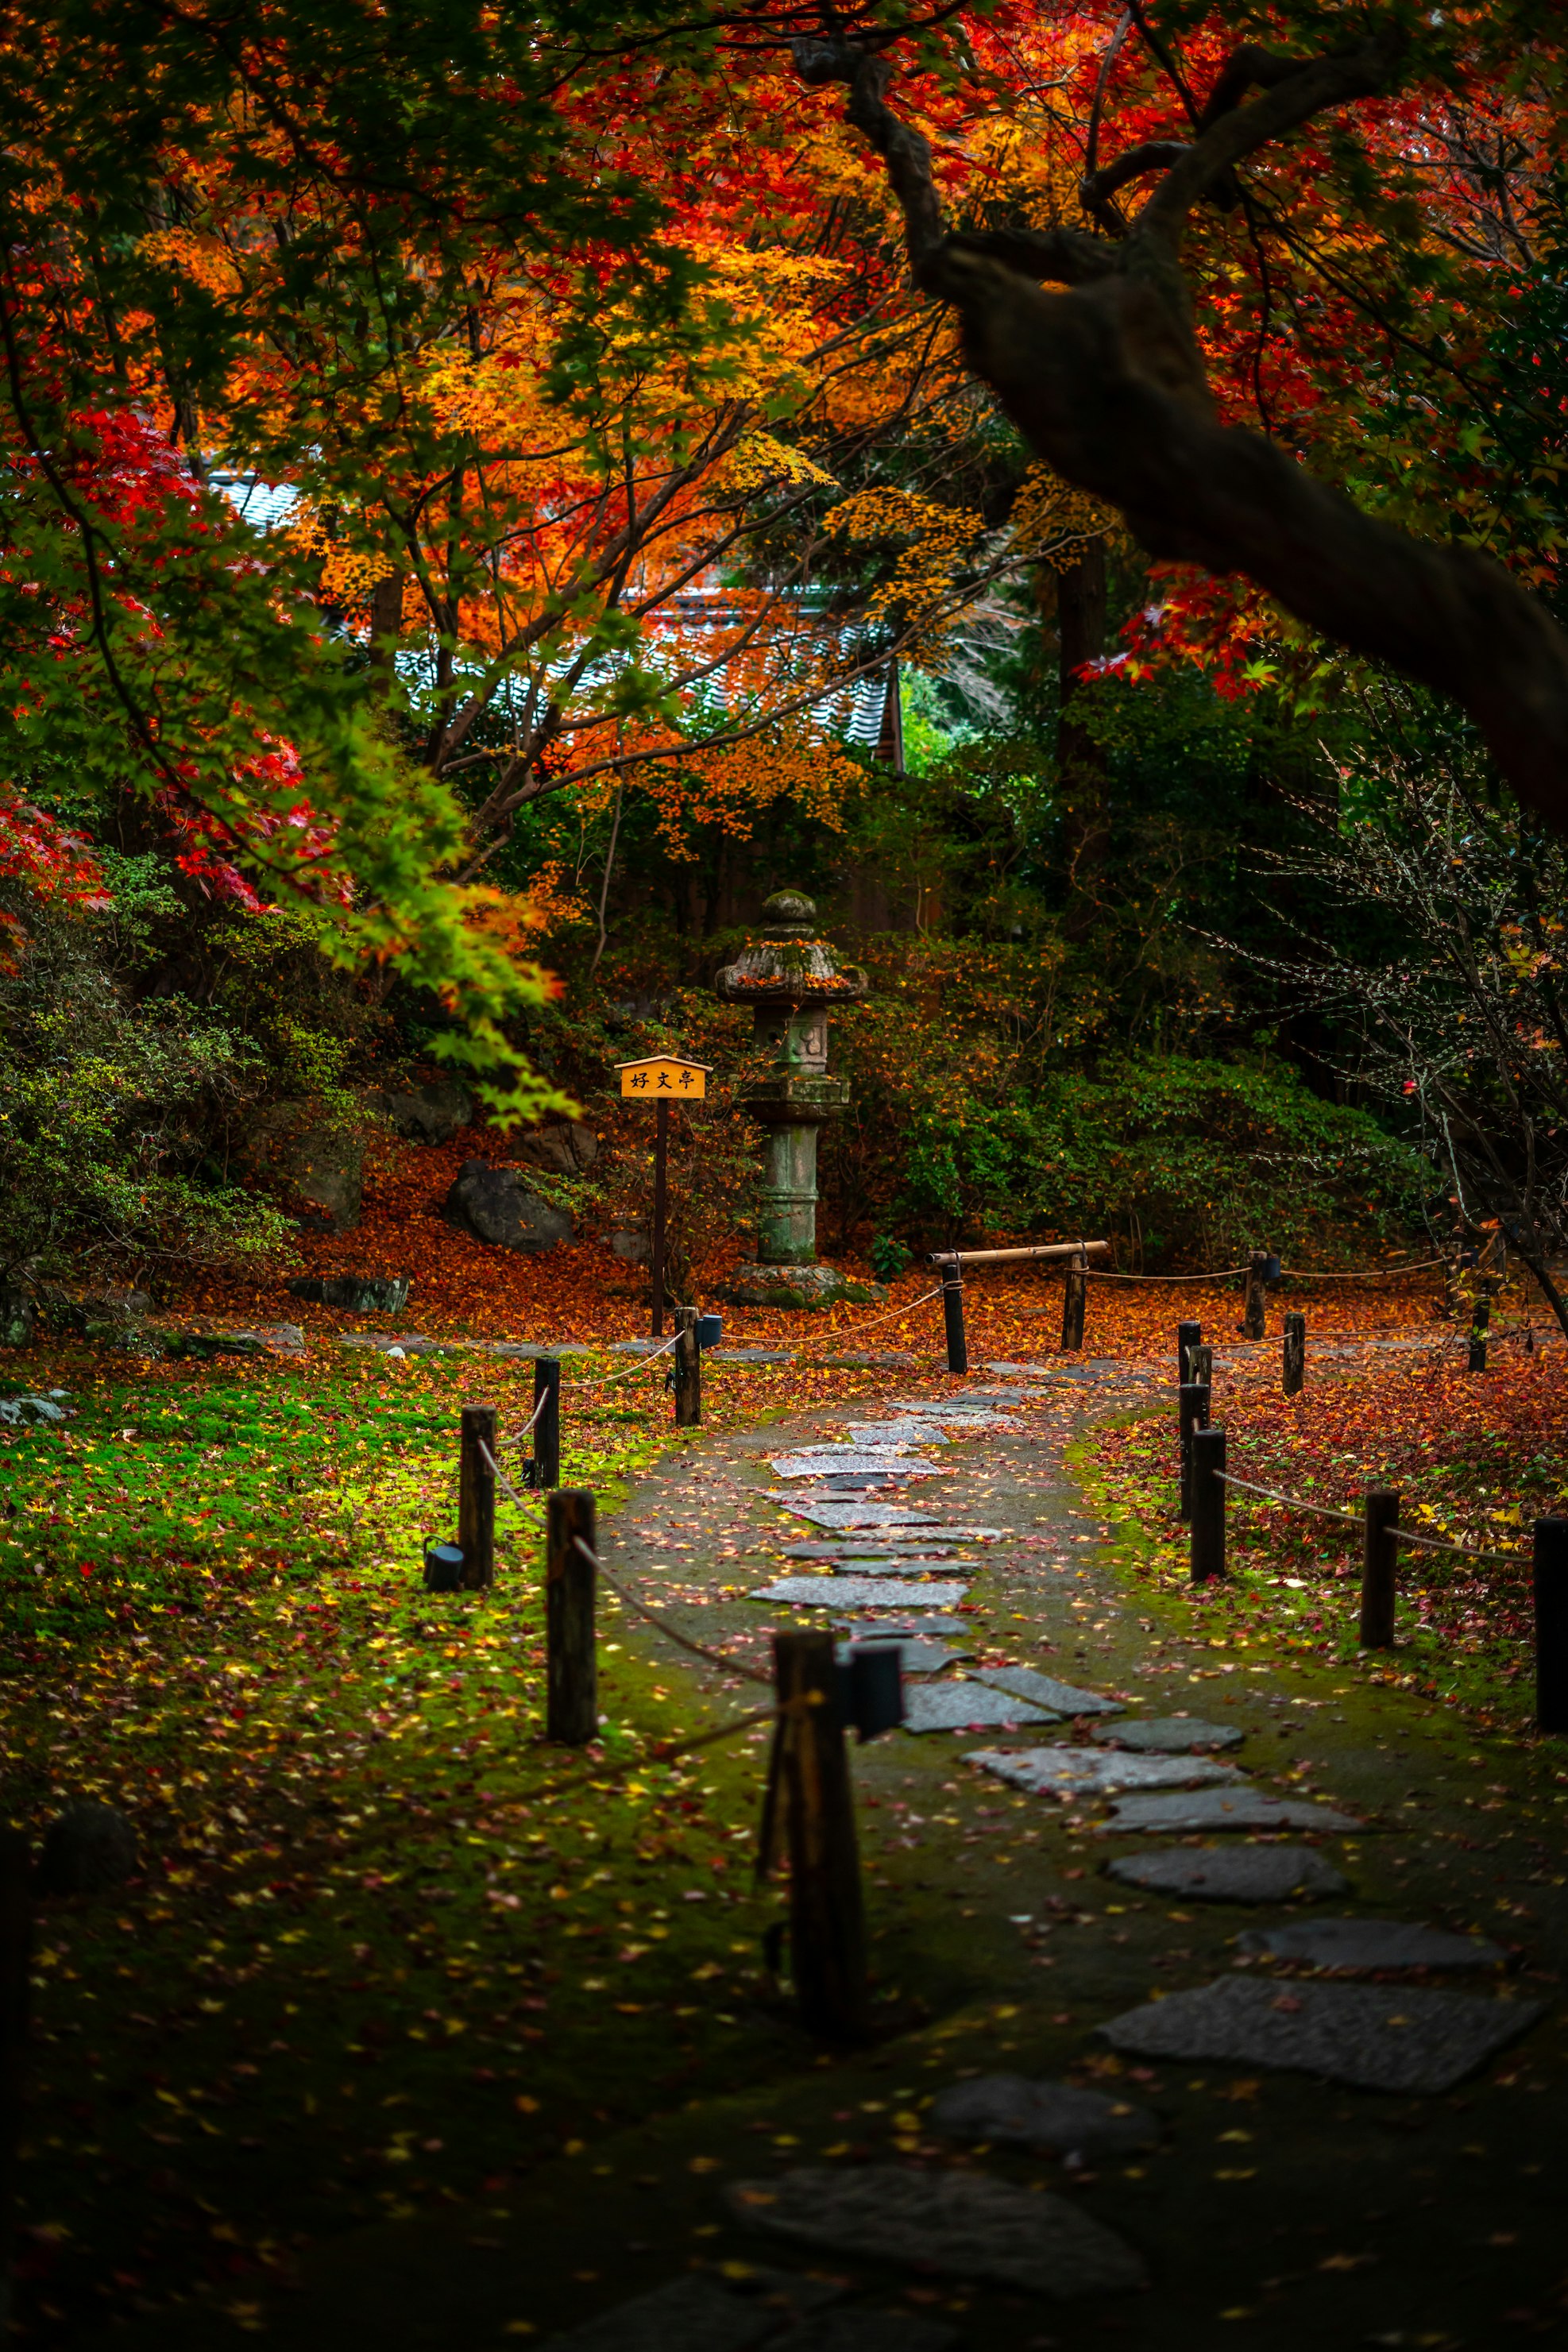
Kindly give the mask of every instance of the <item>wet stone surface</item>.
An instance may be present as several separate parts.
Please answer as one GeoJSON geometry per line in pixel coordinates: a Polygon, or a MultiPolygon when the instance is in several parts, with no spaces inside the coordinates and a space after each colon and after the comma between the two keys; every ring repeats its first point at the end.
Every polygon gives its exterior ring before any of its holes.
{"type": "Polygon", "coordinates": [[[1000,1689],[1068,1716],[1120,1715],[1123,1710],[1122,1702],[1060,1681],[1027,1667],[1009,1666],[984,1669],[980,1677],[1000,1689]]]}
{"type": "Polygon", "coordinates": [[[1299,1830],[1328,1833],[1362,1830],[1364,1823],[1327,1805],[1276,1798],[1244,1785],[1231,1789],[1202,1788],[1190,1796],[1131,1795],[1119,1801],[1104,1827],[1112,1832],[1185,1832],[1299,1830]]]}
{"type": "Polygon", "coordinates": [[[1178,1993],[1116,2018],[1098,2029],[1116,2050],[1157,2057],[1216,2061],[1306,2072],[1359,2087],[1412,2094],[1446,2093],[1531,2027],[1543,2013],[1546,2004],[1402,1987],[1291,1984],[1233,1978],[1178,1993]]]}
{"type": "Polygon", "coordinates": [[[1328,1969],[1367,1971],[1414,1969],[1494,1969],[1506,1964],[1509,1955],[1501,1947],[1475,1937],[1385,1919],[1316,1918],[1247,1932],[1237,1939],[1241,1951],[1328,1969]]]}
{"type": "Polygon", "coordinates": [[[1192,1717],[1173,1717],[1127,1721],[1094,1728],[1091,1737],[1097,1741],[1111,1742],[1134,1752],[1173,1754],[1237,1748],[1247,1736],[1241,1727],[1212,1725],[1192,1717]]]}
{"type": "Polygon", "coordinates": [[[1233,1780],[1236,1769],[1198,1758],[1141,1757],[1108,1749],[1049,1747],[1020,1751],[974,1751],[965,1760],[1030,1793],[1066,1799],[1109,1794],[1125,1789],[1180,1787],[1184,1783],[1233,1780]]]}
{"type": "Polygon", "coordinates": [[[1069,2083],[1033,2080],[1017,2074],[999,2074],[952,2085],[937,2096],[929,2114],[931,2129],[947,2137],[997,2144],[1026,2146],[1088,2158],[1127,2152],[1156,2144],[1161,2135],[1156,2118],[1145,2110],[1097,2091],[1069,2083]]]}
{"type": "Polygon", "coordinates": [[[1210,1902],[1260,1903],[1285,1900],[1296,1895],[1322,1898],[1347,1891],[1347,1879],[1311,1847],[1279,1844],[1243,1844],[1227,1848],[1181,1848],[1111,1860],[1107,1874],[1121,1882],[1161,1894],[1210,1902]]]}
{"type": "Polygon", "coordinates": [[[901,1727],[909,1733],[955,1732],[977,1728],[1052,1724],[1061,1718],[1054,1715],[972,1679],[932,1684],[917,1682],[907,1685],[904,1692],[905,1719],[901,1727]]]}
{"type": "Polygon", "coordinates": [[[953,1608],[966,1599],[970,1589],[968,1583],[935,1580],[924,1584],[903,1577],[787,1577],[750,1595],[753,1601],[781,1602],[795,1606],[908,1609],[911,1607],[953,1608]]]}
{"type": "Polygon", "coordinates": [[[868,2165],[847,2171],[812,2167],[786,2173],[774,2181],[736,2182],[729,2193],[732,2210],[756,2227],[852,2256],[892,2258],[970,2278],[987,2279],[1058,2299],[1133,2291],[1145,2283],[1142,2261],[1126,2242],[1065,2200],[973,2173],[919,2172],[890,2165],[868,2165]]]}
{"type": "Polygon", "coordinates": [[[752,2346],[775,2345],[784,2337],[803,2346],[816,2342],[814,2315],[837,2300],[842,2290],[835,2284],[761,2268],[739,2283],[700,2275],[679,2279],[623,2303],[581,2326],[548,2338],[541,2352],[747,2352],[752,2346]]]}

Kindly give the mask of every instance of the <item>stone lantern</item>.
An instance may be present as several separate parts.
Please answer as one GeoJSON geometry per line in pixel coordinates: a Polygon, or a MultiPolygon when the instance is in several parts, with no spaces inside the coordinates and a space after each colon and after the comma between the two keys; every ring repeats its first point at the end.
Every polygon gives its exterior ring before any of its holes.
{"type": "Polygon", "coordinates": [[[838,968],[830,945],[816,935],[815,902],[799,893],[783,890],[765,902],[766,929],[717,976],[716,990],[722,1002],[752,1007],[755,1037],[773,1046],[773,1066],[763,1080],[742,1097],[742,1108],[766,1129],[767,1154],[757,1238],[758,1259],[739,1267],[729,1295],[739,1304],[815,1307],[842,1297],[868,1300],[885,1295],[874,1286],[847,1283],[836,1269],[816,1263],[817,1141],[819,1127],[850,1100],[849,1081],[827,1075],[827,1007],[858,1000],[868,992],[868,975],[858,967],[838,968]]]}

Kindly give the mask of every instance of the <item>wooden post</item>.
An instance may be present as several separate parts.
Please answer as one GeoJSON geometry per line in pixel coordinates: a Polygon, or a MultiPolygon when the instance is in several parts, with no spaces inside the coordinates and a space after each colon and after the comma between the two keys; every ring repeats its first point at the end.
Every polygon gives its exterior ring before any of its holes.
{"type": "Polygon", "coordinates": [[[1243,1328],[1244,1336],[1251,1339],[1262,1339],[1266,1332],[1264,1270],[1268,1261],[1268,1252],[1255,1249],[1250,1255],[1247,1275],[1243,1328]]]}
{"type": "Polygon", "coordinates": [[[1533,1591],[1536,1643],[1536,1717],[1539,1729],[1547,1734],[1568,1734],[1568,1517],[1554,1516],[1537,1519],[1533,1530],[1533,1591]]]}
{"type": "Polygon", "coordinates": [[[1061,1351],[1066,1352],[1081,1351],[1083,1347],[1087,1298],[1087,1253],[1080,1250],[1068,1262],[1065,1277],[1061,1351]]]}
{"type": "Polygon", "coordinates": [[[497,1411],[493,1406],[463,1407],[461,1416],[458,1541],[464,1556],[460,1578],[460,1589],[485,1589],[494,1582],[495,1475],[480,1447],[487,1447],[491,1457],[498,1458],[497,1411]]]}
{"type": "Polygon", "coordinates": [[[23,1832],[0,1831],[0,2336],[9,2336],[26,2057],[30,2004],[29,1992],[33,1909],[29,1843],[23,1832]]]}
{"type": "Polygon", "coordinates": [[[1194,1585],[1223,1577],[1226,1570],[1226,1433],[1223,1425],[1194,1428],[1191,1441],[1192,1478],[1190,1575],[1194,1585]]]}
{"type": "Polygon", "coordinates": [[[1212,1387],[1214,1375],[1213,1360],[1214,1351],[1211,1345],[1200,1345],[1192,1349],[1192,1380],[1204,1385],[1212,1387]]]}
{"type": "Polygon", "coordinates": [[[1192,1364],[1192,1353],[1202,1342],[1201,1324],[1194,1319],[1179,1322],[1177,1328],[1178,1386],[1195,1381],[1197,1375],[1192,1364]]]}
{"type": "Polygon", "coordinates": [[[869,2023],[863,1907],[849,1765],[838,1707],[834,1635],[828,1631],[778,1633],[773,1638],[775,1693],[782,1714],[779,1727],[780,1796],[785,1807],[790,1862],[790,1927],[793,1972],[803,2023],[824,2039],[848,2042],[865,2038],[869,2023]]]}
{"type": "Polygon", "coordinates": [[[656,1110],[655,1182],[651,1271],[652,1278],[652,1337],[660,1338],[664,1333],[668,1103],[662,1098],[658,1101],[656,1110]]]}
{"type": "Polygon", "coordinates": [[[942,1281],[948,1370],[951,1375],[967,1374],[968,1365],[962,1268],[959,1258],[955,1255],[942,1262],[942,1281]]]}
{"type": "Polygon", "coordinates": [[[1282,1388],[1285,1395],[1300,1395],[1304,1386],[1306,1354],[1306,1319],[1302,1313],[1290,1313],[1284,1319],[1282,1388]]]}
{"type": "Polygon", "coordinates": [[[598,1730],[595,1630],[596,1577],[595,1564],[578,1549],[577,1538],[596,1553],[595,1503],[591,1491],[558,1489],[550,1495],[547,1508],[546,1587],[547,1684],[546,1738],[567,1744],[582,1744],[595,1738],[598,1730]]]}
{"type": "Polygon", "coordinates": [[[560,1482],[560,1410],[561,1359],[542,1356],[535,1360],[534,1403],[538,1415],[533,1431],[534,1487],[541,1489],[554,1489],[560,1482]],[[539,1411],[542,1399],[547,1400],[539,1411]]]}
{"type": "Polygon", "coordinates": [[[1396,1538],[1401,1496],[1392,1490],[1369,1490],[1364,1496],[1363,1564],[1359,1638],[1363,1649],[1382,1649],[1394,1646],[1398,1547],[1396,1538]]]}
{"type": "Polygon", "coordinates": [[[697,1338],[698,1310],[693,1307],[678,1307],[675,1311],[676,1347],[673,1352],[675,1414],[676,1426],[698,1426],[701,1423],[700,1353],[697,1338]]]}
{"type": "Polygon", "coordinates": [[[1184,1382],[1178,1391],[1178,1409],[1180,1517],[1188,1522],[1192,1516],[1192,1437],[1194,1431],[1208,1426],[1210,1413],[1211,1391],[1207,1383],[1184,1382]]]}
{"type": "Polygon", "coordinates": [[[1468,1370],[1472,1372],[1485,1372],[1488,1361],[1488,1333],[1489,1325],[1490,1301],[1489,1291],[1484,1278],[1479,1278],[1472,1307],[1468,1340],[1468,1370]]]}

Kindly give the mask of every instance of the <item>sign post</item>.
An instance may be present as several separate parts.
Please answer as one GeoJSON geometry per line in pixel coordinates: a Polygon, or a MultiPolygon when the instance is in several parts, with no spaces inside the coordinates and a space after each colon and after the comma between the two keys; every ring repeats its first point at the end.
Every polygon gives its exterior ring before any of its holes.
{"type": "Polygon", "coordinates": [[[712,1067],[668,1055],[658,1055],[617,1066],[622,1099],[651,1101],[656,1105],[655,1171],[652,1248],[652,1337],[664,1336],[668,1111],[671,1101],[698,1102],[706,1099],[706,1080],[712,1067]]]}

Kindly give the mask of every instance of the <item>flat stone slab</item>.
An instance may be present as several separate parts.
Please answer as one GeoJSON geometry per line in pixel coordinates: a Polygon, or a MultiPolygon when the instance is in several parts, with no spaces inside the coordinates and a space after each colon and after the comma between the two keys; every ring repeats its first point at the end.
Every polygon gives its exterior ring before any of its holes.
{"type": "Polygon", "coordinates": [[[1067,1716],[1121,1714],[1123,1710],[1122,1703],[1097,1693],[1084,1690],[1026,1666],[984,1667],[979,1677],[997,1687],[1067,1716]]]}
{"type": "Polygon", "coordinates": [[[1090,2157],[1131,2151],[1157,2144],[1160,2135],[1158,2121],[1147,2111],[1085,2086],[996,2074],[955,2084],[937,2095],[929,2113],[931,2127],[945,2137],[1005,2145],[1018,2145],[1090,2157]]]}
{"type": "MultiPolygon", "coordinates": [[[[841,1644],[837,1654],[841,1661],[848,1659],[851,1648],[860,1652],[898,1650],[901,1672],[906,1675],[937,1675],[950,1666],[964,1663],[973,1653],[945,1647],[939,1643],[897,1635],[884,1639],[868,1631],[852,1642],[841,1644]]],[[[906,1706],[913,1694],[906,1690],[906,1706]]]]}
{"type": "Polygon", "coordinates": [[[847,1537],[827,1540],[786,1544],[780,1548],[783,1557],[798,1559],[816,1559],[825,1561],[904,1557],[929,1553],[932,1548],[930,1538],[872,1535],[861,1539],[847,1537]]]}
{"type": "Polygon", "coordinates": [[[730,1362],[767,1365],[784,1364],[793,1360],[792,1351],[754,1348],[719,1348],[710,1350],[710,1360],[717,1362],[730,1362]]]}
{"type": "Polygon", "coordinates": [[[1215,1848],[1182,1848],[1114,1859],[1107,1865],[1109,1874],[1121,1882],[1162,1894],[1206,1901],[1248,1903],[1281,1901],[1295,1896],[1320,1898],[1347,1892],[1348,1881],[1311,1847],[1279,1844],[1215,1848]]]}
{"type": "Polygon", "coordinates": [[[1443,2094],[1535,2023],[1548,2006],[1543,2001],[1512,2000],[1422,1989],[1291,1983],[1231,1977],[1128,2012],[1098,2029],[1116,2049],[1162,2058],[1218,2060],[1313,2074],[1359,2087],[1410,2094],[1443,2094]]]}
{"type": "Polygon", "coordinates": [[[780,1602],[795,1606],[875,1609],[906,1609],[917,1605],[942,1609],[955,1607],[968,1597],[968,1583],[933,1580],[924,1584],[903,1577],[874,1578],[839,1577],[786,1578],[748,1595],[752,1601],[780,1602]]]}
{"type": "Polygon", "coordinates": [[[965,1759],[1009,1783],[1033,1793],[1067,1800],[1085,1796],[1106,1796],[1121,1790],[1178,1787],[1187,1783],[1234,1780],[1236,1768],[1201,1759],[1139,1756],[1095,1748],[1058,1747],[1016,1751],[975,1751],[965,1759]]]}
{"type": "Polygon", "coordinates": [[[943,2322],[901,2311],[837,2310],[822,2314],[780,2337],[769,2338],[770,2352],[948,2352],[962,2342],[956,2329],[943,2322]]]}
{"type": "Polygon", "coordinates": [[[547,2337],[540,2352],[748,2352],[749,2347],[778,2342],[786,2328],[793,2342],[796,2326],[837,2300],[844,2289],[835,2283],[758,2268],[742,2282],[699,2274],[684,2276],[616,2306],[577,2328],[547,2337]]]}
{"type": "Polygon", "coordinates": [[[773,2181],[736,2182],[727,2193],[735,2214],[757,2227],[852,2256],[890,2259],[966,2277],[988,2279],[1057,2299],[1131,2292],[1145,2284],[1144,2263],[1127,2242],[1068,2200],[970,2172],[912,2171],[896,2166],[868,2165],[849,2168],[804,2168],[773,2181]]]}
{"type": "Polygon", "coordinates": [[[1090,1736],[1098,1741],[1114,1742],[1134,1752],[1172,1754],[1239,1747],[1246,1734],[1239,1727],[1213,1725],[1187,1716],[1131,1720],[1095,1728],[1090,1736]]]}
{"type": "Polygon", "coordinates": [[[846,1452],[842,1454],[829,1455],[803,1454],[772,1457],[769,1464],[775,1475],[787,1478],[832,1479],[836,1484],[849,1479],[882,1486],[896,1483],[955,1475],[951,1471],[914,1456],[846,1452]]]}
{"type": "Polygon", "coordinates": [[[1496,1969],[1506,1964],[1510,1955],[1500,1947],[1482,1938],[1397,1921],[1369,1918],[1317,1918],[1247,1932],[1237,1939],[1240,1950],[1324,1969],[1367,1972],[1385,1970],[1496,1969]]]}
{"type": "Polygon", "coordinates": [[[945,1446],[951,1443],[943,1430],[916,1417],[908,1417],[899,1420],[847,1423],[851,1443],[875,1445],[895,1445],[945,1446]]]}
{"type": "Polygon", "coordinates": [[[909,1684],[904,1690],[905,1718],[900,1727],[910,1733],[956,1732],[983,1728],[1059,1722],[1060,1717],[972,1680],[909,1684]]]}
{"type": "Polygon", "coordinates": [[[889,1625],[880,1622],[867,1626],[848,1618],[835,1620],[837,1629],[849,1635],[879,1641],[903,1639],[914,1636],[945,1637],[971,1637],[973,1629],[962,1620],[946,1616],[931,1616],[904,1621],[900,1625],[889,1625]]]}
{"type": "Polygon", "coordinates": [[[921,1531],[929,1542],[955,1542],[997,1538],[1006,1532],[999,1528],[972,1525],[957,1526],[942,1522],[937,1515],[905,1507],[871,1501],[839,1501],[778,1496],[771,1498],[795,1516],[824,1527],[847,1528],[866,1527],[879,1529],[921,1531]]]}
{"type": "Polygon", "coordinates": [[[421,1333],[378,1333],[338,1334],[338,1343],[345,1348],[365,1349],[384,1353],[395,1352],[405,1356],[432,1354],[447,1351],[450,1343],[442,1343],[421,1333]]]}
{"type": "Polygon", "coordinates": [[[1324,1805],[1300,1801],[1278,1799],[1243,1784],[1233,1789],[1205,1788],[1185,1797],[1135,1795],[1120,1800],[1103,1828],[1112,1832],[1184,1832],[1299,1830],[1334,1833],[1363,1830],[1365,1825],[1358,1819],[1324,1805]]]}

